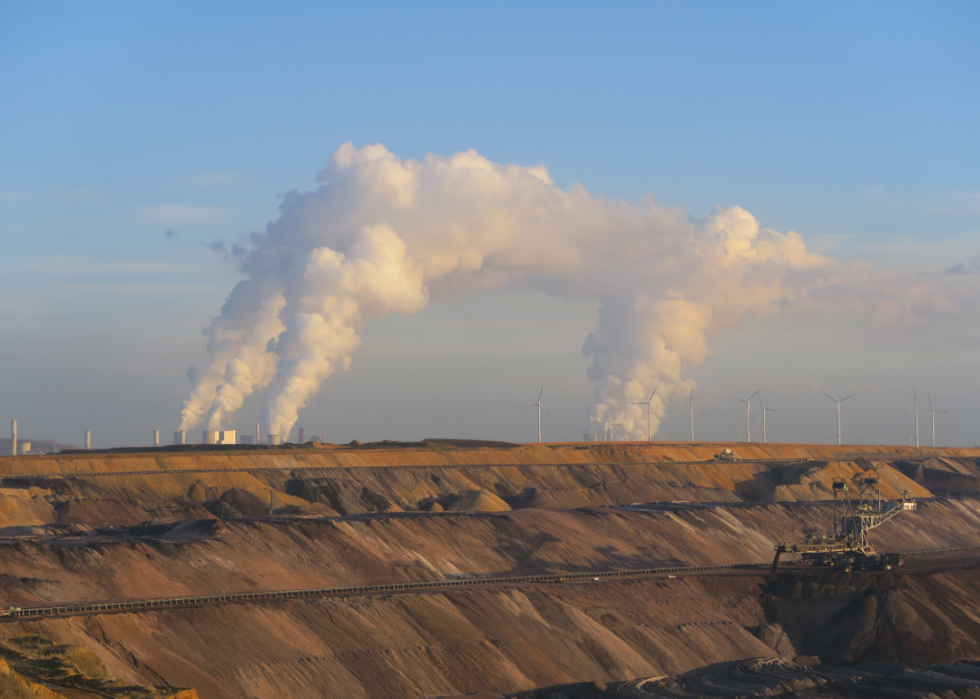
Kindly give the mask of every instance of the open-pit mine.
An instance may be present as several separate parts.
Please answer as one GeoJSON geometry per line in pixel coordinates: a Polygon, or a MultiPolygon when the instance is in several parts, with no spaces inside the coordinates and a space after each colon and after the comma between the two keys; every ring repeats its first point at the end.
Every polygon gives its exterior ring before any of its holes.
{"type": "Polygon", "coordinates": [[[980,696],[980,449],[700,443],[516,444],[429,439],[419,443],[194,447],[93,451],[0,458],[0,697],[112,697],[158,699],[454,697],[733,697],[980,696]],[[859,520],[874,525],[869,531],[847,529],[859,520]]]}

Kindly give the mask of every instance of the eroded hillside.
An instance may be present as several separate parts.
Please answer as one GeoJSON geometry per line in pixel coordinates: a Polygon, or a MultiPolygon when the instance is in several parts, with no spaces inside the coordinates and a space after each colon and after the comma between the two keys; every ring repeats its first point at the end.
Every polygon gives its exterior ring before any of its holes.
{"type": "MultiPolygon", "coordinates": [[[[980,477],[977,454],[966,450],[890,450],[796,445],[505,445],[468,447],[440,444],[425,446],[84,454],[4,459],[0,507],[0,605],[9,606],[432,580],[477,580],[490,576],[647,569],[668,566],[769,562],[776,542],[799,540],[803,527],[829,527],[831,482],[876,469],[884,497],[920,497],[919,507],[872,533],[881,551],[980,546],[980,502],[973,487],[980,477]],[[730,464],[710,459],[725,446],[744,459],[730,464]]],[[[971,559],[955,559],[939,572],[917,563],[901,575],[860,575],[831,580],[796,571],[769,581],[762,570],[625,581],[478,586],[465,590],[213,606],[0,623],[6,638],[34,634],[66,647],[88,647],[105,667],[106,676],[141,685],[192,687],[203,697],[417,697],[481,691],[500,695],[559,684],[681,674],[714,663],[777,655],[788,662],[807,655],[834,662],[905,657],[929,647],[931,663],[979,657],[971,619],[980,618],[980,596],[971,559]],[[950,626],[943,637],[922,635],[936,623],[950,626]],[[848,620],[855,616],[875,622],[856,626],[848,620]]]]}

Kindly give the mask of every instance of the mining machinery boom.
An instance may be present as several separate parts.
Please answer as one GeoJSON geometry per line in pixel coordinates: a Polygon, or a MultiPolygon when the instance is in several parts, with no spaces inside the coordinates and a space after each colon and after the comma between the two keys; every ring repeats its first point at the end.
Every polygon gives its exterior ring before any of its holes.
{"type": "Polygon", "coordinates": [[[869,532],[901,513],[916,509],[916,502],[907,497],[907,492],[897,501],[882,500],[878,474],[872,471],[858,475],[852,482],[857,487],[857,497],[852,499],[846,480],[833,480],[833,525],[831,533],[819,533],[815,527],[804,527],[804,542],[800,544],[778,544],[775,548],[775,556],[771,569],[775,573],[781,553],[800,554],[802,564],[830,566],[847,571],[854,569],[871,570],[890,570],[893,566],[903,564],[901,554],[888,554],[878,553],[868,537],[869,532]]]}

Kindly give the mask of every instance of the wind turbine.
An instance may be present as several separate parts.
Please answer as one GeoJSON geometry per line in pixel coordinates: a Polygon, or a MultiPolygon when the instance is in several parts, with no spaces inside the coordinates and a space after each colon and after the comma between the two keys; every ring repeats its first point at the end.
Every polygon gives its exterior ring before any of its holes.
{"type": "Polygon", "coordinates": [[[935,415],[937,412],[945,414],[949,414],[945,411],[934,408],[933,404],[931,400],[931,396],[927,393],[927,397],[929,401],[929,407],[928,412],[931,413],[932,423],[932,445],[934,449],[936,445],[935,432],[935,415]]]}
{"type": "Polygon", "coordinates": [[[609,437],[609,438],[604,441],[615,441],[615,432],[613,428],[622,426],[622,423],[612,423],[608,421],[606,422],[605,429],[609,437]]]}
{"type": "Polygon", "coordinates": [[[750,400],[759,393],[761,389],[759,389],[747,399],[742,399],[732,396],[730,397],[734,400],[746,403],[747,434],[747,442],[751,442],[750,422],[751,418],[750,407],[750,400]]]}
{"type": "Polygon", "coordinates": [[[914,402],[912,407],[905,411],[906,414],[914,410],[915,414],[915,446],[920,447],[919,432],[919,407],[917,401],[916,390],[913,389],[914,402]]]}
{"type": "Polygon", "coordinates": [[[841,429],[840,406],[841,402],[842,403],[857,394],[852,394],[848,396],[843,399],[838,400],[834,398],[825,392],[824,393],[827,397],[836,403],[837,411],[838,440],[838,445],[842,445],[841,436],[841,429]]]}
{"type": "MultiPolygon", "coordinates": [[[[778,410],[770,408],[765,407],[760,391],[758,394],[761,406],[762,406],[760,411],[762,415],[763,419],[764,439],[764,443],[767,443],[766,412],[779,412],[778,410]]],[[[759,413],[757,413],[755,417],[758,417],[759,413]]]]}
{"type": "MultiPolygon", "coordinates": [[[[542,407],[541,398],[543,394],[543,390],[544,386],[542,386],[539,395],[539,397],[536,403],[523,407],[522,409],[537,407],[538,435],[538,442],[542,443],[541,417],[542,407]]],[[[553,417],[545,410],[544,412],[550,417],[553,417]]]]}
{"type": "MultiPolygon", "coordinates": [[[[646,403],[631,403],[631,405],[646,405],[648,409],[648,441],[652,441],[652,414],[654,414],[652,407],[652,400],[660,386],[658,385],[646,403]]],[[[658,415],[658,420],[660,419],[658,415]]]]}
{"type": "Polygon", "coordinates": [[[704,415],[707,415],[703,411],[698,408],[693,403],[693,394],[694,392],[692,388],[690,399],[690,415],[691,437],[691,441],[694,442],[694,411],[697,410],[704,415]]]}

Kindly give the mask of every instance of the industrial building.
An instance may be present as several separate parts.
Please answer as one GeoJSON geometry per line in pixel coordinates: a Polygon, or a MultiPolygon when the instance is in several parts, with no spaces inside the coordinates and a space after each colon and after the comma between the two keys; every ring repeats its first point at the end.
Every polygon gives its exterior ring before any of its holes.
{"type": "Polygon", "coordinates": [[[233,445],[237,443],[235,430],[204,430],[202,433],[202,444],[208,444],[233,445]]]}

